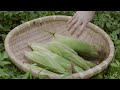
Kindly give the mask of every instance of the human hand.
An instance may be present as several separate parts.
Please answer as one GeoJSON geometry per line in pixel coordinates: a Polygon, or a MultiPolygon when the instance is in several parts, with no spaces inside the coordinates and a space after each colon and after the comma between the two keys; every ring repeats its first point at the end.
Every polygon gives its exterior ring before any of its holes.
{"type": "Polygon", "coordinates": [[[77,11],[71,19],[67,22],[68,26],[67,25],[68,29],[68,32],[70,29],[72,35],[78,28],[79,30],[79,31],[77,35],[79,36],[83,31],[89,22],[91,21],[95,14],[95,11],[77,11]]]}

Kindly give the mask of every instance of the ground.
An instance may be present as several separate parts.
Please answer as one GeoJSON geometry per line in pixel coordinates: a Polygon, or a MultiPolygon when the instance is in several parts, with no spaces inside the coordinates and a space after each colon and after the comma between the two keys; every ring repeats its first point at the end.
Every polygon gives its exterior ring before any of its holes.
{"type": "MultiPolygon", "coordinates": [[[[32,79],[35,77],[32,77],[30,73],[27,72],[26,74],[25,72],[18,70],[18,69],[10,60],[7,55],[5,51],[4,44],[4,40],[9,31],[18,25],[27,21],[40,17],[52,15],[73,15],[74,13],[74,11],[0,11],[0,78],[3,79],[32,79]]],[[[106,33],[109,34],[113,41],[115,46],[115,56],[112,62],[107,69],[102,72],[98,74],[91,78],[94,79],[119,79],[120,77],[120,55],[119,57],[120,51],[120,11],[97,11],[95,16],[91,23],[93,23],[97,25],[104,30],[105,30],[106,33]]]]}

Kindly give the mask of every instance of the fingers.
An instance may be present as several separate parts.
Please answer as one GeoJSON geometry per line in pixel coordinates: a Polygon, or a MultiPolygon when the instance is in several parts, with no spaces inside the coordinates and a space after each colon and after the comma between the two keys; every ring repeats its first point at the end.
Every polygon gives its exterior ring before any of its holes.
{"type": "Polygon", "coordinates": [[[79,28],[82,23],[81,21],[77,21],[77,22],[72,28],[70,32],[71,32],[71,35],[79,28]]]}
{"type": "Polygon", "coordinates": [[[69,24],[67,29],[68,31],[73,27],[76,22],[77,24],[78,19],[75,17],[70,24],[69,24]]]}
{"type": "Polygon", "coordinates": [[[74,16],[66,23],[68,24],[72,22],[72,20],[76,17],[74,16]]]}
{"type": "Polygon", "coordinates": [[[67,22],[67,24],[71,23],[74,18],[76,17],[76,12],[73,17],[67,22]]]}
{"type": "Polygon", "coordinates": [[[81,35],[88,23],[83,23],[81,26],[79,31],[77,35],[79,37],[81,35]]]}

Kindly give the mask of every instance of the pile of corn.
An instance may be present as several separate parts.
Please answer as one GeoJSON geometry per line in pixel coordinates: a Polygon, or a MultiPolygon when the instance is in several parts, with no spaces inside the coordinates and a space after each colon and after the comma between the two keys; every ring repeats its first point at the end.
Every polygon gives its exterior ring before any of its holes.
{"type": "Polygon", "coordinates": [[[29,62],[36,63],[39,68],[42,69],[41,75],[57,74],[68,75],[75,73],[82,72],[91,68],[97,65],[89,60],[84,59],[86,56],[87,58],[89,57],[93,59],[99,58],[99,55],[95,47],[90,45],[89,44],[70,37],[57,34],[54,34],[54,39],[50,42],[44,45],[40,43],[29,43],[30,48],[34,51],[30,52],[25,52],[25,56],[29,62]]]}

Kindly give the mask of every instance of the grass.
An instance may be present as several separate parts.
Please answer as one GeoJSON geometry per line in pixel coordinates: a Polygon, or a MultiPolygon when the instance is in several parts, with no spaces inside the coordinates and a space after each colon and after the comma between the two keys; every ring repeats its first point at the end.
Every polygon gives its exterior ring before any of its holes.
{"type": "MultiPolygon", "coordinates": [[[[72,15],[75,13],[72,11],[0,11],[0,79],[33,79],[33,78],[29,72],[26,73],[22,71],[18,70],[18,69],[10,60],[7,55],[5,51],[4,44],[4,40],[9,31],[20,24],[21,24],[27,21],[40,17],[52,15],[72,15]]],[[[100,11],[98,12],[97,12],[92,22],[93,23],[97,25],[103,29],[110,35],[115,45],[115,56],[112,62],[107,69],[102,72],[98,74],[91,78],[94,79],[119,79],[120,77],[120,55],[119,57],[120,51],[120,11],[100,11]]]]}

